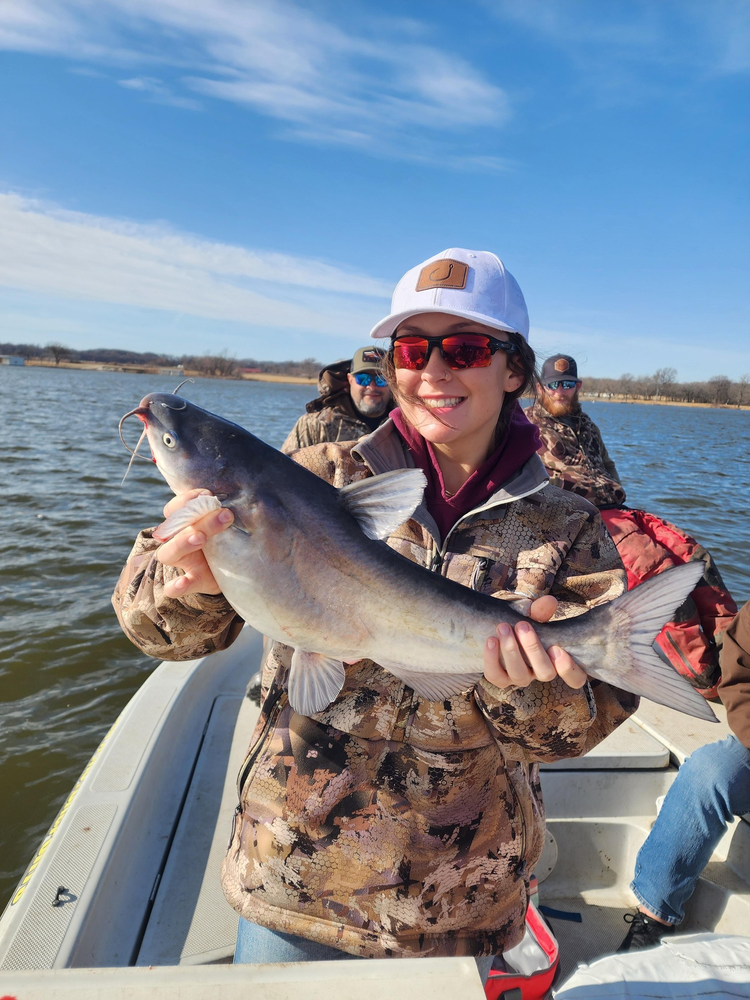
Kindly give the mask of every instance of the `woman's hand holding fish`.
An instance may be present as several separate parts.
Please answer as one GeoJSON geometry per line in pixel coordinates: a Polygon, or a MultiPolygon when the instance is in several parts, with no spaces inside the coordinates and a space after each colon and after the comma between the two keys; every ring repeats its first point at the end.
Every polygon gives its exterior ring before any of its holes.
{"type": "MultiPolygon", "coordinates": [[[[587,675],[571,656],[559,646],[553,646],[545,650],[532,626],[523,620],[513,629],[507,624],[499,624],[495,635],[486,641],[484,653],[484,677],[498,688],[505,688],[510,686],[525,687],[535,680],[547,683],[559,675],[571,688],[580,688],[586,683],[587,675]]],[[[557,600],[549,594],[531,603],[529,617],[540,622],[548,621],[556,610],[557,600]]]]}
{"type": "MultiPolygon", "coordinates": [[[[156,558],[162,563],[183,570],[183,575],[167,583],[164,588],[165,596],[178,598],[192,593],[215,595],[222,593],[206,561],[203,549],[208,537],[218,534],[230,527],[234,518],[232,512],[224,507],[210,512],[179,532],[156,551],[156,558]]],[[[177,495],[165,505],[163,513],[165,518],[184,505],[187,501],[211,491],[203,489],[194,489],[177,495]]]]}

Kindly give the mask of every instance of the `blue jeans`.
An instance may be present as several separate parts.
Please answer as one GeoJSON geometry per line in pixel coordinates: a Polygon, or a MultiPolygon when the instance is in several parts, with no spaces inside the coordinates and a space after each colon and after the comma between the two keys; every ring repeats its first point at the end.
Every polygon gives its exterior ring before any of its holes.
{"type": "MultiPolygon", "coordinates": [[[[234,964],[297,962],[338,960],[359,958],[343,951],[305,939],[301,937],[271,930],[248,921],[240,916],[234,960],[234,964]]],[[[483,983],[487,981],[493,958],[489,956],[475,959],[483,983]]]]}
{"type": "Polygon", "coordinates": [[[684,905],[693,892],[698,878],[733,817],[750,812],[750,751],[732,735],[725,740],[699,748],[685,761],[667,794],[652,830],[638,854],[631,888],[641,903],[654,914],[670,924],[678,925],[684,917],[684,905]]]}

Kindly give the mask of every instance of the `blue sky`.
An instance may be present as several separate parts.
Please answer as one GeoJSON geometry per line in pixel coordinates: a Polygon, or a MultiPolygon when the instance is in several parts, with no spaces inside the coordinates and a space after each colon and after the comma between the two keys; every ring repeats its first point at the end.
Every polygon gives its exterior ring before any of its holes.
{"type": "Polygon", "coordinates": [[[583,374],[616,376],[674,366],[681,381],[750,372],[748,310],[750,3],[744,0],[466,0],[462,3],[334,0],[296,4],[282,0],[3,0],[0,11],[0,340],[192,353],[218,352],[273,360],[341,357],[366,341],[369,328],[389,310],[389,293],[404,270],[450,245],[495,250],[524,289],[531,318],[531,341],[541,358],[560,350],[575,354],[583,374]]]}

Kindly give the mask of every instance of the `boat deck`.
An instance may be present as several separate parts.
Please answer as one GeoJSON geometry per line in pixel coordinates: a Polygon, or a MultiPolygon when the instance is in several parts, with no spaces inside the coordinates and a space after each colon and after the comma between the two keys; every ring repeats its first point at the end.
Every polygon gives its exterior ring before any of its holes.
{"type": "MultiPolygon", "coordinates": [[[[539,903],[580,917],[582,922],[551,917],[549,921],[560,945],[563,976],[583,962],[616,950],[627,929],[622,917],[635,905],[628,887],[636,854],[655,817],[655,800],[666,792],[676,773],[676,766],[699,745],[724,737],[728,731],[722,707],[718,706],[719,724],[703,722],[645,701],[638,713],[583,759],[542,766],[549,830],[555,842],[557,861],[549,876],[544,869],[551,855],[546,851],[536,871],[541,881],[539,903]],[[582,816],[569,818],[569,802],[578,802],[582,816]]],[[[137,965],[199,964],[231,961],[238,917],[227,905],[219,886],[219,871],[237,798],[235,780],[258,715],[258,708],[245,697],[222,696],[216,700],[190,790],[137,959],[137,965]],[[213,832],[201,825],[201,814],[217,810],[218,819],[213,832]]],[[[707,869],[684,924],[684,930],[740,930],[730,915],[724,920],[717,911],[725,904],[726,889],[745,901],[746,932],[750,934],[750,885],[726,863],[730,846],[746,877],[750,876],[750,825],[734,821],[707,869]]]]}
{"type": "MultiPolygon", "coordinates": [[[[104,967],[120,967],[122,973],[190,966],[213,966],[216,972],[194,969],[207,993],[229,1000],[238,974],[218,968],[232,962],[238,917],[221,894],[219,873],[237,800],[235,780],[259,711],[243,694],[260,658],[261,637],[247,627],[232,648],[203,661],[160,665],[129,704],[54,825],[54,833],[33,863],[27,891],[0,919],[0,978],[4,991],[30,968],[88,972],[104,988],[104,967]],[[50,904],[58,887],[65,886],[64,904],[53,910],[50,904]],[[221,992],[209,992],[211,982],[224,983],[221,992]]],[[[548,821],[548,845],[536,871],[540,883],[539,902],[574,919],[548,918],[560,945],[562,974],[616,949],[627,929],[621,917],[635,905],[628,888],[636,855],[656,816],[655,800],[666,793],[681,763],[697,746],[723,738],[728,731],[721,706],[716,707],[721,723],[711,725],[644,701],[638,713],[586,757],[543,767],[542,777],[548,821]]],[[[692,898],[683,929],[750,935],[750,822],[736,818],[721,841],[692,898]]],[[[397,997],[391,975],[375,963],[372,982],[389,983],[385,995],[397,997]]],[[[454,963],[445,977],[467,975],[462,960],[434,960],[454,963]]],[[[251,981],[266,982],[269,967],[258,967],[251,981]]],[[[413,985],[403,995],[413,1000],[422,995],[413,985]]]]}

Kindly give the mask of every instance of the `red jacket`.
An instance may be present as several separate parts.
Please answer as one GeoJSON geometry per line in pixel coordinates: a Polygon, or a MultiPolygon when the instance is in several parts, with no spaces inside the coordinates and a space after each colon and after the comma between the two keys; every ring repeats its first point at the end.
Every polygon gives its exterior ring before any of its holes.
{"type": "Polygon", "coordinates": [[[601,510],[601,515],[615,543],[627,573],[629,589],[670,567],[694,560],[702,560],[705,568],[703,576],[690,596],[678,610],[674,620],[663,628],[656,641],[661,651],[677,670],[682,674],[707,698],[715,697],[720,676],[719,665],[720,634],[727,629],[737,612],[737,606],[726,588],[710,553],[690,536],[672,524],[646,511],[614,508],[601,510]]]}

